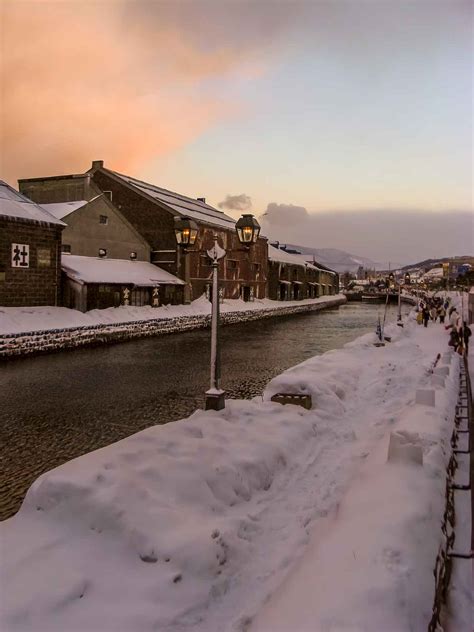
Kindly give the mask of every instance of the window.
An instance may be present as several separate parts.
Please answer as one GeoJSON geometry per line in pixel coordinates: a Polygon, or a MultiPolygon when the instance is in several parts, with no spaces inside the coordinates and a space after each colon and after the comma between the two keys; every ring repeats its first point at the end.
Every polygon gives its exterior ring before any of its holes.
{"type": "Polygon", "coordinates": [[[62,244],[61,247],[61,251],[64,253],[71,253],[71,245],[69,244],[62,244]]]}
{"type": "Polygon", "coordinates": [[[109,224],[108,223],[108,216],[104,215],[100,215],[99,218],[99,223],[105,225],[109,224]]]}
{"type": "Polygon", "coordinates": [[[108,198],[111,202],[112,200],[112,191],[103,191],[104,196],[108,198]]]}
{"type": "Polygon", "coordinates": [[[227,259],[227,268],[230,269],[237,269],[238,265],[238,261],[229,259],[228,261],[227,259]]]}

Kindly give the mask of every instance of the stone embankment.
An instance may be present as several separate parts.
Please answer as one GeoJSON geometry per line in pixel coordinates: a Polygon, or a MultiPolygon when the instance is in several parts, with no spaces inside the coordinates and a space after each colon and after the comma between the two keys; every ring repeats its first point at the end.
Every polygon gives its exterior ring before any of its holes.
{"type": "MultiPolygon", "coordinates": [[[[206,328],[210,327],[211,318],[210,314],[199,314],[174,317],[106,324],[90,325],[77,327],[53,329],[0,335],[0,358],[14,357],[55,352],[82,347],[121,342],[137,338],[162,335],[206,328]]],[[[346,303],[347,299],[342,295],[327,297],[327,301],[285,306],[284,304],[273,307],[225,312],[221,313],[221,322],[225,325],[276,317],[318,311],[346,303]]]]}

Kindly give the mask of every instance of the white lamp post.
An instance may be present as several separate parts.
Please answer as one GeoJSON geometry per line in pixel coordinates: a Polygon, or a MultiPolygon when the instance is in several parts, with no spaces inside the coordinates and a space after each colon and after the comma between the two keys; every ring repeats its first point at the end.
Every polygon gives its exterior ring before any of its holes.
{"type": "MultiPolygon", "coordinates": [[[[211,320],[211,351],[210,374],[210,388],[206,391],[205,410],[220,410],[225,408],[225,391],[220,387],[221,369],[219,330],[220,317],[219,302],[219,288],[218,275],[219,261],[226,255],[226,251],[218,244],[218,235],[214,234],[214,246],[206,252],[212,263],[212,297],[211,320]]],[[[260,231],[260,225],[253,215],[247,213],[238,220],[235,227],[239,241],[244,247],[245,252],[249,250],[251,245],[256,244],[260,231]]],[[[197,223],[185,217],[176,217],[175,222],[175,232],[177,243],[187,252],[187,248],[194,245],[198,231],[197,223]]]]}

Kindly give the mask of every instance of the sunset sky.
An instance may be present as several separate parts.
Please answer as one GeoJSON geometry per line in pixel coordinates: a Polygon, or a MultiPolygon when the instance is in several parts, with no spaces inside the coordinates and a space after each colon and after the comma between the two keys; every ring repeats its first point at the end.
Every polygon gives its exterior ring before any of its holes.
{"type": "Polygon", "coordinates": [[[284,2],[266,1],[241,2],[211,1],[163,2],[0,0],[2,79],[1,177],[15,186],[18,178],[86,171],[93,159],[103,159],[108,167],[196,197],[203,196],[235,215],[246,209],[262,216],[266,232],[273,237],[317,247],[338,247],[377,259],[388,256],[403,262],[418,257],[473,253],[472,196],[472,151],[473,3],[458,0],[284,2]],[[395,243],[379,243],[386,232],[401,234],[395,243]],[[429,223],[434,234],[427,240],[429,223]]]}

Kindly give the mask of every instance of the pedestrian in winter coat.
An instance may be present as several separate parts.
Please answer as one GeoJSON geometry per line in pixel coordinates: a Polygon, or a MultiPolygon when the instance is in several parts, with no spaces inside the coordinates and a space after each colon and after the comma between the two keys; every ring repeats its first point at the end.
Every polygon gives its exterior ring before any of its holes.
{"type": "Polygon", "coordinates": [[[462,336],[463,338],[466,355],[468,354],[469,346],[469,338],[471,337],[472,333],[472,332],[467,323],[464,323],[462,331],[462,336]]]}
{"type": "Polygon", "coordinates": [[[440,321],[441,324],[444,324],[446,312],[445,308],[442,305],[438,310],[438,314],[440,321]]]}
{"type": "Polygon", "coordinates": [[[456,329],[452,329],[450,333],[450,337],[448,342],[448,346],[452,347],[457,352],[461,341],[460,337],[456,329]]]}
{"type": "Polygon", "coordinates": [[[449,324],[453,329],[457,329],[458,327],[459,315],[455,308],[451,311],[450,310],[449,324]]]}
{"type": "Polygon", "coordinates": [[[427,307],[424,307],[422,312],[422,316],[425,329],[426,328],[430,317],[430,315],[429,311],[427,307]]]}
{"type": "Polygon", "coordinates": [[[437,311],[436,307],[433,306],[430,311],[430,315],[432,320],[435,322],[436,322],[437,318],[437,311]]]}

